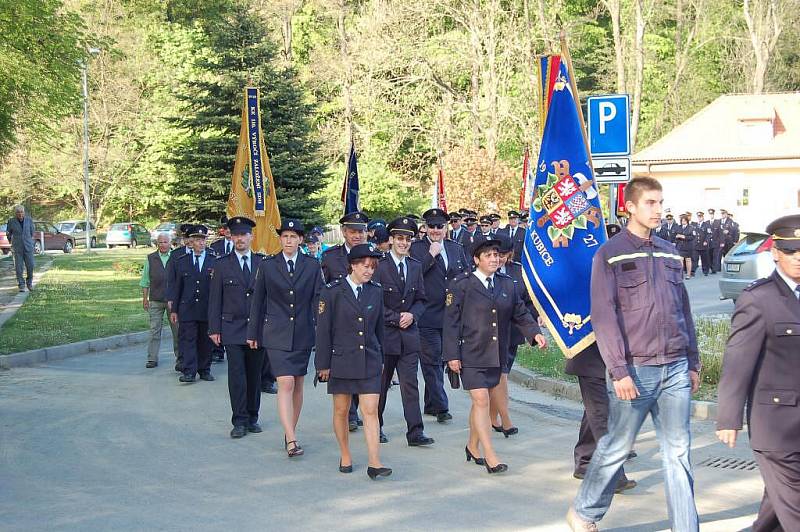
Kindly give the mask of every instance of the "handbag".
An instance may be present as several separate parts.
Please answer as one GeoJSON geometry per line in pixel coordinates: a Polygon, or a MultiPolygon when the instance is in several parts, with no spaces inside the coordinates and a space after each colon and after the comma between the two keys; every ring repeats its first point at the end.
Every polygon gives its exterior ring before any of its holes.
{"type": "Polygon", "coordinates": [[[452,389],[460,389],[460,378],[459,373],[451,370],[449,366],[446,369],[450,383],[452,389]]]}

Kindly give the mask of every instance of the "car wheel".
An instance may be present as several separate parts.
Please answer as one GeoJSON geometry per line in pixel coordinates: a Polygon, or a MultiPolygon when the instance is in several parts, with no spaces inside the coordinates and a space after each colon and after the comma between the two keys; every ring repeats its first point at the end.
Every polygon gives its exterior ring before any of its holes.
{"type": "Polygon", "coordinates": [[[90,243],[90,247],[93,248],[97,247],[97,241],[96,237],[92,237],[90,243]]]}
{"type": "Polygon", "coordinates": [[[37,240],[36,240],[34,244],[34,253],[36,254],[40,254],[43,252],[42,249],[41,241],[37,240]]]}
{"type": "Polygon", "coordinates": [[[107,248],[109,249],[113,249],[115,246],[116,245],[108,244],[107,243],[107,248]]]}
{"type": "Polygon", "coordinates": [[[66,255],[67,254],[71,253],[73,249],[73,245],[72,241],[68,240],[64,243],[63,251],[66,255]]]}
{"type": "Polygon", "coordinates": [[[129,248],[136,248],[138,244],[136,239],[134,239],[131,241],[131,245],[130,243],[129,248]]]}

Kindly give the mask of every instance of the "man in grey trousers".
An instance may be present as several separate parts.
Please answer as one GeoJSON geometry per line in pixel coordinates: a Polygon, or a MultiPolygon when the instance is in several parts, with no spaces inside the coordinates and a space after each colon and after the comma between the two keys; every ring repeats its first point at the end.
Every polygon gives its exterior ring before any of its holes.
{"type": "MultiPolygon", "coordinates": [[[[157,250],[147,256],[142,273],[141,283],[143,302],[143,308],[148,311],[150,322],[150,336],[148,346],[148,356],[145,368],[155,368],[158,364],[158,355],[160,348],[162,328],[165,314],[168,314],[166,294],[168,277],[166,267],[167,262],[170,256],[170,237],[165,233],[160,233],[157,239],[157,250]]],[[[168,320],[171,328],[173,339],[173,349],[177,363],[179,363],[178,334],[178,325],[168,320]]]]}
{"type": "Polygon", "coordinates": [[[28,290],[32,290],[32,286],[34,265],[34,226],[33,221],[30,216],[26,216],[24,207],[21,205],[14,206],[14,217],[10,218],[7,223],[7,236],[10,241],[19,291],[24,293],[26,285],[28,290]],[[23,262],[26,268],[27,278],[23,280],[23,262]]]}

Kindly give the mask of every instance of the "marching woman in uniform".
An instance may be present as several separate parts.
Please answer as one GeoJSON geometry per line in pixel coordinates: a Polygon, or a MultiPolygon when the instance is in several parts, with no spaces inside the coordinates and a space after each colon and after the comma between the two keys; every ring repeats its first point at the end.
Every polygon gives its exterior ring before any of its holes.
{"type": "Polygon", "coordinates": [[[353,470],[349,444],[348,415],[352,394],[358,395],[368,453],[368,476],[372,479],[392,474],[392,469],[383,467],[379,455],[379,430],[378,410],[382,374],[384,317],[382,288],[371,280],[382,254],[367,244],[359,244],[351,248],[348,254],[349,274],[328,284],[322,289],[318,306],[315,364],[319,380],[328,383],[327,390],[333,397],[333,425],[341,453],[339,469],[343,473],[349,473],[353,470]]]}
{"type": "Polygon", "coordinates": [[[675,237],[675,244],[684,264],[685,279],[690,279],[692,268],[692,256],[693,252],[695,231],[693,227],[689,222],[689,218],[685,215],[681,215],[680,220],[680,227],[676,230],[675,237]]]}
{"type": "Polygon", "coordinates": [[[473,259],[477,270],[459,277],[451,284],[446,297],[443,337],[443,354],[451,371],[459,373],[464,389],[469,391],[472,401],[469,425],[469,437],[465,450],[467,462],[474,459],[477,465],[485,465],[488,473],[502,473],[509,467],[500,461],[493,449],[490,436],[489,401],[490,393],[500,383],[502,367],[508,354],[512,323],[520,328],[524,335],[541,348],[547,345],[536,321],[524,305],[515,282],[510,276],[498,272],[500,241],[489,239],[479,243],[473,250],[473,259]]]}
{"type": "Polygon", "coordinates": [[[263,326],[263,342],[271,369],[278,381],[278,413],[285,432],[284,446],[289,458],[302,455],[304,451],[297,440],[295,431],[303,405],[303,381],[307,371],[311,350],[314,345],[314,324],[320,288],[322,283],[321,269],[318,261],[298,251],[304,232],[302,223],[296,220],[285,219],[278,231],[283,251],[262,261],[255,275],[253,290],[253,298],[248,326],[248,343],[253,349],[258,347],[257,339],[262,337],[258,328],[263,326]]]}

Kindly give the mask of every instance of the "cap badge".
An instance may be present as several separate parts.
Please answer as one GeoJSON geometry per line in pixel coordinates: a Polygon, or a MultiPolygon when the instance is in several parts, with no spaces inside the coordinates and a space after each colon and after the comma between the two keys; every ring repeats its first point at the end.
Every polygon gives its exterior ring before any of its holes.
{"type": "Polygon", "coordinates": [[[403,220],[404,225],[405,224],[409,223],[408,222],[408,221],[405,217],[403,220]]]}
{"type": "Polygon", "coordinates": [[[290,221],[288,224],[289,227],[294,227],[294,223],[290,221]]]}
{"type": "Polygon", "coordinates": [[[794,237],[800,238],[800,229],[795,229],[794,232],[794,237]]]}

